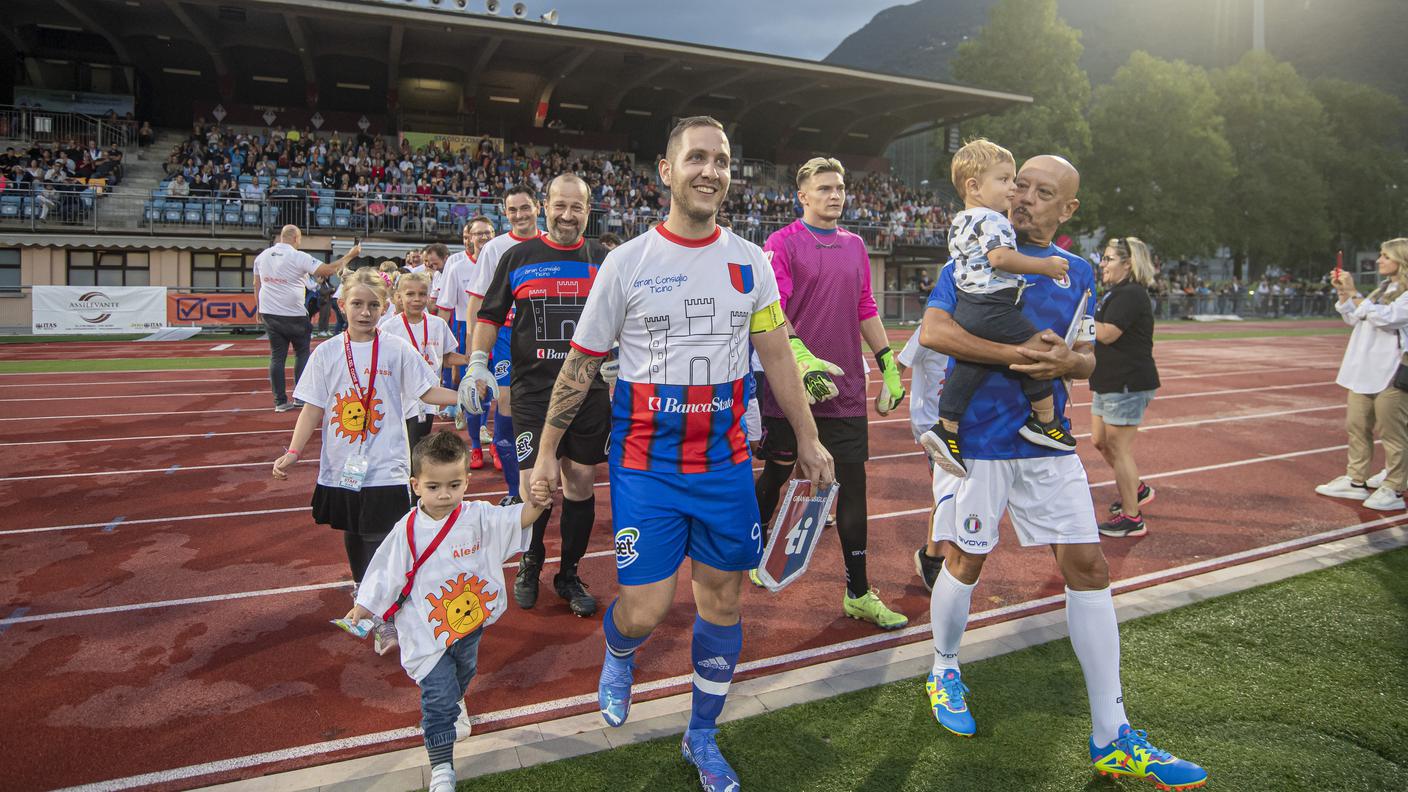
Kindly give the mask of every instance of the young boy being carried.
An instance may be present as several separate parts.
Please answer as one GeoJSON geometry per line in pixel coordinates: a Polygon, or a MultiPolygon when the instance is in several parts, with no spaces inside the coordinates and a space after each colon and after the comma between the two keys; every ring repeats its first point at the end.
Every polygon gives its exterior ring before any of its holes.
{"type": "MultiPolygon", "coordinates": [[[[507,607],[502,564],[528,547],[532,524],[542,510],[535,497],[522,504],[501,507],[480,501],[463,501],[467,480],[467,444],[456,434],[442,430],[418,443],[412,452],[411,483],[420,504],[398,522],[377,550],[357,591],[356,604],[344,619],[353,626],[363,620],[393,620],[398,632],[402,667],[420,686],[423,736],[432,768],[430,792],[453,792],[455,779],[452,756],[455,740],[468,736],[468,723],[463,704],[465,692],[477,669],[477,652],[483,628],[497,620],[507,607]]],[[[543,482],[541,500],[550,496],[543,482]]]]}
{"type": "MultiPolygon", "coordinates": [[[[966,144],[953,156],[951,172],[953,183],[966,208],[953,217],[949,242],[957,298],[953,320],[971,334],[997,343],[1022,344],[1034,342],[1040,333],[1019,309],[1026,282],[1022,275],[1040,275],[1064,281],[1069,264],[1059,256],[1035,257],[1020,253],[1014,229],[1006,216],[1015,193],[1015,159],[1008,150],[981,137],[966,144]]],[[[939,398],[940,420],[919,438],[936,465],[958,478],[967,476],[960,447],[960,422],[976,390],[988,374],[996,370],[1021,378],[1023,392],[1031,404],[1031,413],[1018,433],[1029,442],[1060,450],[1074,449],[1076,442],[1055,417],[1052,382],[1014,374],[1003,368],[956,359],[939,398]]]]}

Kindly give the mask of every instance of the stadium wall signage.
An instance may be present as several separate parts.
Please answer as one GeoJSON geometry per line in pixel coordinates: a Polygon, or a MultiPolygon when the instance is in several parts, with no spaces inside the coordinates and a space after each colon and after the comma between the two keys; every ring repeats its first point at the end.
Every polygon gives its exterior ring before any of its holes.
{"type": "Polygon", "coordinates": [[[152,331],[166,326],[166,287],[84,287],[35,285],[33,289],[32,310],[32,333],[37,334],[107,334],[152,331]]]}
{"type": "Polygon", "coordinates": [[[250,293],[169,293],[166,297],[166,321],[169,326],[188,325],[212,326],[255,325],[259,323],[256,296],[250,293]]]}

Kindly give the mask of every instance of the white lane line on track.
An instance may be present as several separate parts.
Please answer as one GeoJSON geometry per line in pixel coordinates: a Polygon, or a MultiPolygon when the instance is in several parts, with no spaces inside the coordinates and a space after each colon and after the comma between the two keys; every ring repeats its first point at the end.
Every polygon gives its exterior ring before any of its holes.
{"type": "Polygon", "coordinates": [[[192,379],[148,380],[122,381],[118,380],[110,381],[106,380],[81,382],[28,383],[0,383],[0,388],[75,387],[111,387],[117,385],[157,385],[203,383],[268,382],[268,377],[248,377],[246,378],[214,378],[192,379]]]}
{"type": "Polygon", "coordinates": [[[231,436],[271,434],[289,434],[291,430],[286,428],[279,429],[230,432],[212,432],[181,434],[122,437],[72,439],[33,441],[21,441],[0,443],[0,447],[17,446],[50,445],[48,444],[67,445],[82,443],[103,443],[175,439],[226,437],[231,436]]]}
{"type": "MultiPolygon", "coordinates": [[[[240,408],[179,411],[128,413],[117,413],[107,412],[101,416],[101,420],[107,420],[138,417],[183,415],[197,415],[246,412],[262,412],[264,408],[240,408]]],[[[91,420],[95,418],[94,413],[75,415],[42,416],[22,417],[3,417],[0,421],[62,420],[67,419],[84,419],[91,420]]]]}
{"type": "MultiPolygon", "coordinates": [[[[0,626],[12,623],[25,623],[122,612],[126,612],[220,601],[224,599],[241,599],[303,592],[348,585],[347,580],[313,585],[240,592],[230,594],[130,604],[23,616],[16,619],[0,619],[0,626]]],[[[1251,458],[1222,463],[1142,475],[1145,480],[1159,479],[1259,463],[1285,460],[1346,449],[1347,445],[1340,445],[1251,458]]],[[[879,520],[929,513],[931,506],[921,508],[869,515],[867,520],[879,520]]],[[[614,549],[586,553],[585,559],[614,555],[614,549]]],[[[1091,488],[1111,486],[1116,483],[1112,480],[1090,484],[1091,488]]],[[[506,568],[516,567],[517,563],[509,563],[506,568]]],[[[599,482],[595,486],[605,486],[606,482],[599,482]]],[[[550,563],[559,560],[555,558],[546,560],[550,563]]]]}
{"type": "MultiPolygon", "coordinates": [[[[1288,415],[1344,409],[1343,403],[1323,406],[1187,421],[1142,426],[1141,431],[1149,431],[1280,417],[1288,415]]],[[[151,518],[126,521],[127,525],[186,521],[297,512],[307,510],[306,506],[287,508],[191,515],[159,518],[151,518]]],[[[0,536],[30,533],[36,533],[105,527],[106,523],[77,524],[20,529],[0,530],[0,536]]],[[[922,450],[870,456],[871,461],[922,456],[922,450]]],[[[465,498],[472,499],[506,494],[506,491],[494,491],[467,493],[465,498]]],[[[1089,433],[1075,435],[1079,438],[1089,438],[1089,433]]],[[[594,486],[605,486],[606,482],[596,482],[594,486]]]]}
{"type": "MultiPolygon", "coordinates": [[[[255,390],[221,391],[173,393],[139,394],[106,394],[87,396],[76,396],[72,395],[14,398],[6,398],[7,402],[61,401],[131,399],[141,398],[148,399],[211,396],[226,397],[224,398],[263,395],[265,391],[255,390]]],[[[115,417],[121,417],[123,413],[109,413],[115,417]]]]}
{"type": "MultiPolygon", "coordinates": [[[[172,783],[214,774],[251,768],[286,761],[321,756],[351,749],[421,738],[421,728],[413,726],[186,766],[66,788],[56,792],[96,792],[172,783]]],[[[1354,524],[1316,534],[1128,578],[1112,581],[1111,591],[1116,594],[1143,587],[1152,582],[1185,578],[1212,568],[1234,565],[1253,558],[1279,555],[1299,549],[1329,542],[1367,530],[1391,527],[1404,519],[1404,514],[1354,524]]],[[[801,662],[816,661],[826,657],[893,641],[908,643],[929,633],[930,625],[925,622],[890,633],[882,633],[738,664],[738,674],[801,662]]],[[[593,704],[596,700],[595,694],[584,694],[474,715],[471,719],[476,726],[593,704]]],[[[1009,618],[1059,605],[1064,601],[1064,595],[1059,594],[971,614],[970,623],[1009,618]]],[[[634,685],[634,690],[641,693],[684,686],[693,680],[692,673],[634,685]]]]}
{"type": "Polygon", "coordinates": [[[234,344],[228,343],[224,343],[211,347],[209,351],[223,351],[229,349],[234,346],[234,344]]]}
{"type": "Polygon", "coordinates": [[[49,474],[0,478],[0,483],[8,482],[57,479],[91,477],[148,474],[156,473],[167,474],[178,471],[189,471],[240,468],[261,466],[272,467],[273,459],[265,461],[242,463],[230,463],[214,465],[200,465],[185,467],[178,464],[160,468],[56,474],[49,474]]]}

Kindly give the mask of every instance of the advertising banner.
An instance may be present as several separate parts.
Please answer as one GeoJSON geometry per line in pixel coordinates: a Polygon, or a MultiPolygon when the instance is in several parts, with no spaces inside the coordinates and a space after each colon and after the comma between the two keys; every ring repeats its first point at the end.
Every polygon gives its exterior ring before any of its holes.
{"type": "MultiPolygon", "coordinates": [[[[483,136],[478,136],[432,133],[414,132],[408,131],[401,134],[400,138],[407,143],[414,149],[432,147],[454,154],[459,154],[463,149],[468,149],[471,154],[477,154],[483,136]]],[[[502,153],[504,149],[503,138],[487,137],[497,152],[502,153]]]]}
{"type": "Polygon", "coordinates": [[[32,292],[32,331],[36,334],[115,334],[153,331],[166,326],[166,287],[84,287],[35,285],[32,292]]]}
{"type": "Polygon", "coordinates": [[[185,325],[213,326],[254,325],[259,323],[257,316],[257,301],[253,293],[172,293],[166,294],[166,323],[172,326],[185,325]]]}

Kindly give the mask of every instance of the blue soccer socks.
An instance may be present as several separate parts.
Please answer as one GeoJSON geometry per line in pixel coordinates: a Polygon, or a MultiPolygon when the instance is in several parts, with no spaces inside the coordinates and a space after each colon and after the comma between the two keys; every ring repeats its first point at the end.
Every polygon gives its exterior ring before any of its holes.
{"type": "Polygon", "coordinates": [[[693,703],[689,730],[710,730],[715,728],[717,719],[723,708],[742,646],[742,620],[730,626],[716,625],[697,615],[694,623],[692,647],[693,679],[693,703]]]}
{"type": "Polygon", "coordinates": [[[598,695],[599,708],[607,724],[614,727],[622,725],[628,718],[634,667],[634,655],[637,648],[644,643],[648,636],[633,638],[621,634],[614,620],[615,600],[606,611],[603,620],[606,648],[603,665],[599,680],[598,695]]]}
{"type": "Polygon", "coordinates": [[[497,412],[494,419],[494,445],[497,456],[503,468],[503,472],[509,495],[513,497],[520,497],[519,486],[519,466],[512,418],[497,412]]]}
{"type": "Polygon", "coordinates": [[[1158,789],[1179,791],[1203,787],[1207,783],[1208,774],[1202,767],[1177,757],[1150,744],[1145,731],[1132,729],[1127,723],[1119,728],[1118,737],[1108,745],[1099,748],[1092,737],[1089,746],[1091,760],[1100,775],[1131,777],[1150,780],[1158,789]]]}

